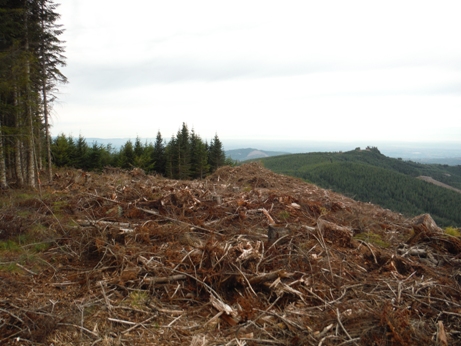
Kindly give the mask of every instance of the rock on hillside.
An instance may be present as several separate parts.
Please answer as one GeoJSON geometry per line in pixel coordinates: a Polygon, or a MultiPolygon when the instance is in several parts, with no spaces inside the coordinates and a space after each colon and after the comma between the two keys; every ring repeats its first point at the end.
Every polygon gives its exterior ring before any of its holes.
{"type": "Polygon", "coordinates": [[[257,164],[248,164],[237,167],[223,167],[203,181],[177,181],[145,175],[139,169],[129,172],[109,171],[101,175],[69,172],[58,175],[52,187],[42,192],[42,198],[34,198],[3,209],[0,224],[3,239],[17,232],[24,232],[35,223],[45,224],[55,234],[50,247],[40,253],[39,264],[9,258],[21,265],[18,272],[0,271],[0,344],[22,344],[192,345],[461,345],[460,239],[443,234],[428,214],[412,220],[372,204],[362,203],[291,177],[275,174],[257,164]],[[21,218],[25,210],[34,217],[21,218]]]}

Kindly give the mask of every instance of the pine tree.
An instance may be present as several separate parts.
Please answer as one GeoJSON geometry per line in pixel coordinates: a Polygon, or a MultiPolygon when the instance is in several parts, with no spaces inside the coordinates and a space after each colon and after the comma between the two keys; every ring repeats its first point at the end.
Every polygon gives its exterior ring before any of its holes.
{"type": "Polygon", "coordinates": [[[68,137],[64,134],[60,134],[52,141],[51,146],[52,155],[54,163],[57,167],[69,167],[74,165],[76,163],[72,160],[75,156],[75,151],[76,149],[74,141],[72,137],[68,137]]]}
{"type": "Polygon", "coordinates": [[[221,141],[219,139],[217,134],[215,134],[214,138],[211,140],[209,148],[209,161],[208,161],[212,172],[216,171],[219,167],[224,165],[225,161],[225,156],[222,145],[221,141]]]}
{"type": "Polygon", "coordinates": [[[176,177],[177,175],[175,169],[178,166],[177,161],[177,144],[176,137],[172,136],[165,148],[165,175],[166,177],[171,179],[176,177]]]}
{"type": "Polygon", "coordinates": [[[161,134],[160,131],[158,131],[151,158],[154,166],[154,171],[162,175],[166,175],[166,160],[165,145],[161,134]]]}
{"type": "Polygon", "coordinates": [[[72,162],[73,162],[72,166],[76,168],[83,169],[88,169],[90,165],[88,162],[88,158],[89,148],[86,142],[86,139],[81,135],[79,135],[79,137],[76,143],[75,148],[74,154],[72,162]]]}
{"type": "Polygon", "coordinates": [[[61,16],[54,11],[59,6],[52,1],[40,0],[39,19],[41,28],[38,39],[38,63],[40,67],[40,77],[44,124],[45,134],[46,151],[48,180],[52,181],[51,143],[49,119],[51,104],[55,99],[54,92],[58,83],[62,84],[67,83],[67,79],[58,68],[65,65],[64,49],[61,42],[58,38],[63,32],[62,26],[55,23],[61,16]]]}
{"type": "Polygon", "coordinates": [[[135,155],[133,145],[130,139],[125,144],[125,145],[121,147],[120,152],[119,165],[120,167],[125,169],[129,169],[133,168],[135,160],[135,155]]]}
{"type": "Polygon", "coordinates": [[[186,179],[190,178],[190,162],[191,158],[190,145],[190,136],[189,131],[187,126],[184,122],[180,131],[178,131],[176,142],[177,148],[176,152],[178,156],[177,161],[178,159],[178,172],[177,179],[186,179]]]}
{"type": "Polygon", "coordinates": [[[209,170],[207,146],[202,140],[199,135],[195,134],[195,130],[192,130],[190,138],[191,144],[191,178],[197,179],[198,178],[203,179],[209,170]]]}
{"type": "Polygon", "coordinates": [[[6,176],[16,180],[18,186],[25,182],[33,188],[36,184],[37,171],[42,165],[41,159],[42,141],[48,137],[47,148],[49,147],[49,127],[48,121],[50,106],[54,99],[52,93],[58,82],[63,82],[66,78],[59,72],[59,67],[63,65],[64,58],[61,54],[63,50],[61,43],[57,38],[62,32],[55,23],[60,16],[54,11],[56,7],[51,0],[2,0],[0,4],[0,122],[2,134],[9,133],[9,139],[2,138],[3,156],[8,164],[9,172],[5,172],[6,176]]]}

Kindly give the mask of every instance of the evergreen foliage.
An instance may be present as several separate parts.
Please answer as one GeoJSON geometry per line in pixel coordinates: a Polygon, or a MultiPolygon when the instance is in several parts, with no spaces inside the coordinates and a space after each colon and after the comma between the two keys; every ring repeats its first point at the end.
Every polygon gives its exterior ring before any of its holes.
{"type": "Polygon", "coordinates": [[[53,162],[56,167],[72,167],[82,169],[99,171],[108,166],[120,167],[124,169],[141,168],[147,173],[154,173],[175,179],[201,179],[221,166],[228,164],[234,164],[233,160],[226,159],[222,145],[217,135],[211,140],[212,145],[208,145],[193,129],[189,130],[187,125],[184,123],[175,136],[166,144],[159,130],[154,143],[143,143],[139,137],[133,142],[129,139],[118,151],[114,151],[110,145],[105,147],[95,142],[89,147],[82,135],[77,139],[61,134],[52,140],[51,147],[53,162]]]}
{"type": "Polygon", "coordinates": [[[324,188],[330,189],[364,202],[369,202],[412,216],[428,212],[440,226],[461,225],[461,194],[426,182],[415,178],[419,176],[429,176],[439,181],[456,188],[461,189],[461,166],[433,165],[427,165],[385,157],[377,148],[369,147],[365,150],[358,149],[342,153],[314,153],[286,155],[261,159],[266,167],[276,172],[298,177],[316,184],[324,188]]]}
{"type": "Polygon", "coordinates": [[[13,183],[17,186],[26,185],[36,187],[39,171],[47,164],[49,180],[52,178],[50,161],[51,155],[49,136],[49,116],[52,105],[56,98],[55,93],[58,84],[66,83],[67,79],[58,68],[65,66],[64,48],[59,38],[64,30],[56,23],[60,16],[56,11],[58,5],[51,0],[1,0],[0,5],[0,184],[2,188],[13,183]]]}

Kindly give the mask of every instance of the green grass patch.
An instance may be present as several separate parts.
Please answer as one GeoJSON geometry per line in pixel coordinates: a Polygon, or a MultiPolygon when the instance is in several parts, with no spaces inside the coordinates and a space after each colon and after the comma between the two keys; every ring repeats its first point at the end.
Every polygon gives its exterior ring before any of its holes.
{"type": "Polygon", "coordinates": [[[12,273],[13,272],[18,272],[19,270],[18,266],[15,263],[11,262],[12,263],[8,263],[0,264],[0,271],[12,273]]]}
{"type": "Polygon", "coordinates": [[[461,233],[459,229],[458,228],[450,227],[446,227],[444,230],[445,234],[456,237],[461,237],[461,233]]]}
{"type": "Polygon", "coordinates": [[[291,214],[287,211],[282,211],[278,214],[278,218],[281,220],[285,221],[289,219],[290,215],[291,214]]]}
{"type": "Polygon", "coordinates": [[[361,240],[379,247],[383,248],[387,248],[391,245],[390,244],[383,240],[380,235],[372,232],[363,232],[365,233],[360,233],[355,235],[354,238],[355,239],[361,240]]]}
{"type": "Polygon", "coordinates": [[[5,241],[0,241],[0,251],[8,251],[17,252],[21,251],[21,246],[16,242],[10,239],[9,239],[5,241]]]}
{"type": "Polygon", "coordinates": [[[139,308],[145,305],[149,298],[149,296],[148,292],[144,291],[134,291],[129,294],[129,301],[131,306],[137,308],[139,308]]]}
{"type": "Polygon", "coordinates": [[[47,250],[51,247],[51,244],[47,242],[44,242],[40,243],[32,244],[32,250],[35,252],[43,252],[47,250]]]}

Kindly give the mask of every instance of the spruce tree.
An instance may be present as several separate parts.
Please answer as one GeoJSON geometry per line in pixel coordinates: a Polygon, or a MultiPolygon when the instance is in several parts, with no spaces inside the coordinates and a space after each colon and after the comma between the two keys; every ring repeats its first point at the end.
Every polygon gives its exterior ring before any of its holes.
{"type": "MultiPolygon", "coordinates": [[[[59,67],[64,65],[63,48],[57,37],[63,32],[55,23],[59,16],[55,11],[56,7],[51,0],[2,0],[0,4],[0,122],[2,134],[9,133],[9,139],[1,138],[2,142],[3,153],[9,152],[8,156],[2,155],[8,163],[9,171],[6,175],[16,180],[17,184],[22,185],[24,181],[33,188],[36,184],[37,171],[42,165],[41,149],[43,140],[48,137],[47,148],[49,147],[49,126],[48,122],[50,106],[54,99],[53,93],[58,83],[65,81],[65,77],[59,72],[59,67]]],[[[51,178],[51,170],[48,177],[51,178]]]]}
{"type": "Polygon", "coordinates": [[[177,144],[176,137],[172,136],[165,148],[165,176],[168,178],[173,179],[171,178],[176,178],[177,175],[175,169],[178,166],[177,161],[177,156],[178,158],[177,151],[177,144]]]}
{"type": "Polygon", "coordinates": [[[224,165],[225,163],[225,155],[221,141],[219,139],[217,134],[215,134],[214,138],[211,140],[208,151],[209,151],[209,161],[208,161],[212,172],[216,171],[219,167],[224,165]]]}
{"type": "Polygon", "coordinates": [[[47,170],[49,182],[52,180],[51,143],[50,128],[49,121],[51,106],[56,97],[55,94],[57,84],[62,84],[67,83],[67,79],[62,73],[59,68],[66,65],[65,60],[63,42],[58,38],[63,32],[62,26],[55,23],[61,16],[55,11],[58,5],[49,0],[40,0],[39,5],[39,13],[40,29],[38,37],[38,53],[39,75],[39,79],[41,91],[43,115],[45,134],[47,170]]]}
{"type": "Polygon", "coordinates": [[[189,130],[186,124],[184,122],[180,131],[178,131],[177,136],[176,142],[177,146],[176,148],[176,152],[178,156],[177,161],[178,159],[178,172],[177,179],[186,179],[190,178],[190,162],[191,158],[190,137],[189,130]]]}
{"type": "Polygon", "coordinates": [[[195,130],[192,130],[190,138],[191,138],[191,177],[195,179],[197,178],[201,179],[205,177],[209,170],[208,159],[208,154],[206,144],[202,140],[199,135],[195,134],[195,130]]]}
{"type": "Polygon", "coordinates": [[[154,166],[154,171],[162,175],[166,175],[166,168],[165,145],[161,134],[160,131],[158,131],[151,158],[154,166]]]}
{"type": "Polygon", "coordinates": [[[134,151],[133,144],[129,139],[125,144],[125,145],[121,147],[119,157],[119,165],[120,167],[125,169],[129,169],[133,168],[135,160],[135,155],[134,151]]]}

